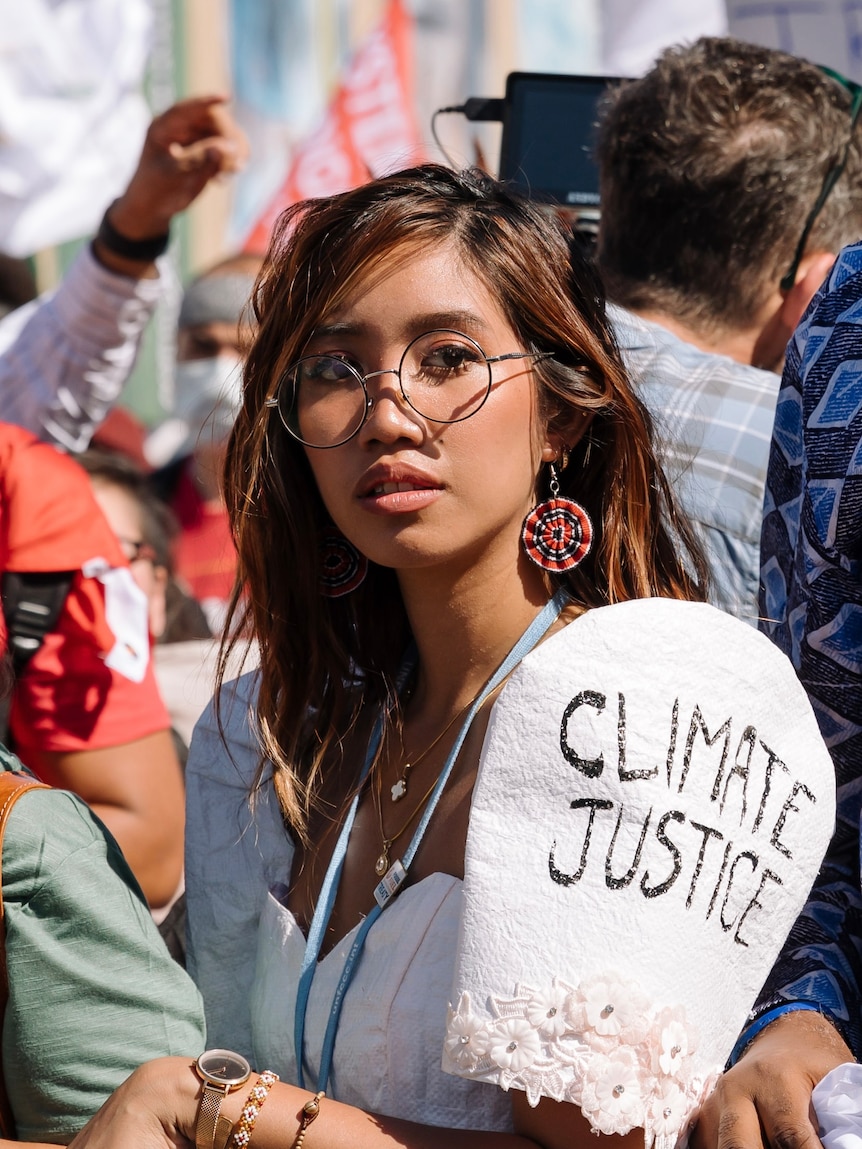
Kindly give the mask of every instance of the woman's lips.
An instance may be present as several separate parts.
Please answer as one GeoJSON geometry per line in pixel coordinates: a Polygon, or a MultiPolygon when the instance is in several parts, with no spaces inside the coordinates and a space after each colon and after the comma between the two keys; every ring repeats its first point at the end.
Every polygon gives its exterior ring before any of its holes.
{"type": "Polygon", "coordinates": [[[414,475],[409,477],[403,476],[393,477],[387,476],[373,477],[364,484],[359,495],[359,501],[364,508],[381,514],[402,513],[419,510],[433,503],[441,494],[442,488],[436,481],[427,476],[414,475]]]}
{"type": "Polygon", "coordinates": [[[402,492],[429,489],[428,487],[422,484],[388,482],[377,484],[369,493],[374,496],[385,494],[392,494],[398,492],[402,492]]]}

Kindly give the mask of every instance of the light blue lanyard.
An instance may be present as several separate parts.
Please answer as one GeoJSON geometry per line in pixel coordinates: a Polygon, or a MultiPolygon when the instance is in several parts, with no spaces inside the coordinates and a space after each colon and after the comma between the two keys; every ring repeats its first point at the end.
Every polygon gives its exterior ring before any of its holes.
{"type": "MultiPolygon", "coordinates": [[[[379,748],[383,730],[383,712],[376,721],[368,748],[359,786],[350,806],[322,885],[309,931],[297,989],[294,1032],[298,1085],[304,1089],[303,1051],[306,1016],[312,984],[325,932],[333,910],[362,787],[379,748]]],[[[475,716],[483,704],[555,622],[568,598],[567,591],[560,589],[536,617],[472,703],[414,834],[400,862],[404,873],[397,885],[402,883],[413,860],[475,716]]],[[[317,1085],[318,1092],[326,1089],[331,1070],[335,1040],[344,997],[353,977],[369,931],[390,899],[384,895],[363,920],[348,954],[332,1002],[322,1050],[317,1085]]]]}

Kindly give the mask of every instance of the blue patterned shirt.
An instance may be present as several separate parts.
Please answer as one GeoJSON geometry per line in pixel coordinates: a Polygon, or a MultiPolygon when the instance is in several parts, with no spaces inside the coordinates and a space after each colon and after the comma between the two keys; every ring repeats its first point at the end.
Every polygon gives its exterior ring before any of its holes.
{"type": "Polygon", "coordinates": [[[860,887],[860,807],[862,803],[862,243],[844,249],[790,342],[777,407],[768,472],[762,536],[761,629],[790,657],[806,690],[835,765],[838,796],[836,833],[805,908],[765,986],[757,1009],[761,1013],[787,1002],[815,1003],[841,1030],[857,1058],[862,1057],[862,891],[860,887]]]}

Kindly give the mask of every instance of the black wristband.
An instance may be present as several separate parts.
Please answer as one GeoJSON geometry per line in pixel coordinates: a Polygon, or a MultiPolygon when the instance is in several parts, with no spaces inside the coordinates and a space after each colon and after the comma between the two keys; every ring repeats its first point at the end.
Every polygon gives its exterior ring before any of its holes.
{"type": "Polygon", "coordinates": [[[169,232],[155,237],[137,240],[128,238],[116,230],[110,222],[108,216],[116,200],[108,208],[103,216],[96,235],[98,242],[113,254],[130,260],[142,262],[152,262],[167,250],[170,237],[169,232]]]}

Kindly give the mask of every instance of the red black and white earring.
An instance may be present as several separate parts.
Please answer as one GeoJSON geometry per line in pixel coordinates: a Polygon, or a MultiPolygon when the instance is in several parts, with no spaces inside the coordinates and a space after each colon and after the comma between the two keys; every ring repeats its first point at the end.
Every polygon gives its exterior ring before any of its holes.
{"type": "Polygon", "coordinates": [[[580,504],[560,494],[560,487],[555,467],[550,463],[550,497],[536,506],[525,519],[522,530],[522,542],[527,555],[533,562],[545,570],[557,573],[570,571],[580,564],[587,555],[592,545],[593,529],[589,515],[580,504]]]}
{"type": "Polygon", "coordinates": [[[319,547],[320,571],[320,588],[323,595],[330,598],[338,598],[350,593],[359,587],[366,577],[369,561],[336,528],[328,527],[321,532],[319,547]]]}

